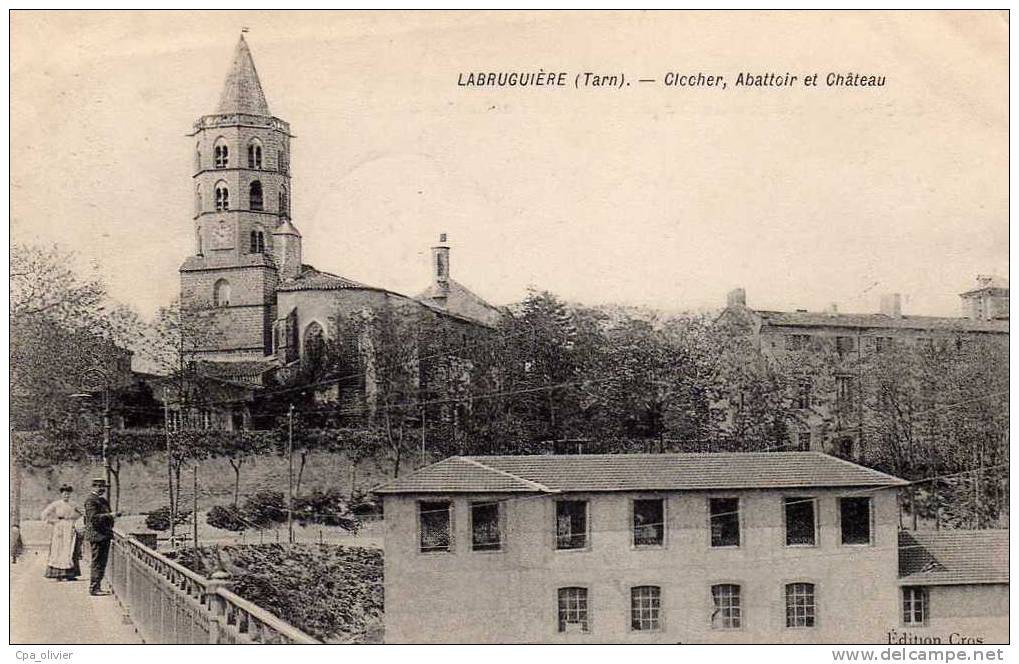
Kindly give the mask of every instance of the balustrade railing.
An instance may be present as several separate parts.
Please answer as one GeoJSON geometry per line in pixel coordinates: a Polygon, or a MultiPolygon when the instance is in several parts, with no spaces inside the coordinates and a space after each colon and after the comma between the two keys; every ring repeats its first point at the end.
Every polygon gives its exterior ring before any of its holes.
{"type": "Polygon", "coordinates": [[[314,644],[318,641],[275,615],[230,591],[228,578],[204,577],[116,530],[111,547],[108,573],[114,593],[146,644],[314,644]]]}

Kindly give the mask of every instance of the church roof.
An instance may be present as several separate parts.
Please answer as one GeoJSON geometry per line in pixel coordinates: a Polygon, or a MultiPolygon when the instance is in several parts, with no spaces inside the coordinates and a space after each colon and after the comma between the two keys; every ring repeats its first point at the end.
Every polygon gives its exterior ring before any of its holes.
{"type": "Polygon", "coordinates": [[[299,274],[294,278],[280,284],[277,291],[326,290],[357,289],[374,288],[341,276],[318,270],[310,265],[302,264],[299,274]]]}
{"type": "Polygon", "coordinates": [[[301,237],[301,234],[297,228],[293,224],[290,219],[285,218],[281,224],[272,232],[272,235],[291,235],[301,237]]]}
{"type": "Polygon", "coordinates": [[[448,290],[442,289],[438,284],[434,283],[415,297],[419,300],[428,304],[435,305],[448,312],[489,323],[493,322],[494,317],[501,315],[500,310],[458,282],[452,279],[448,279],[448,290]]]}
{"type": "Polygon", "coordinates": [[[216,112],[218,114],[226,114],[241,113],[267,116],[271,115],[249,48],[242,34],[237,44],[229,71],[227,75],[216,112]]]}

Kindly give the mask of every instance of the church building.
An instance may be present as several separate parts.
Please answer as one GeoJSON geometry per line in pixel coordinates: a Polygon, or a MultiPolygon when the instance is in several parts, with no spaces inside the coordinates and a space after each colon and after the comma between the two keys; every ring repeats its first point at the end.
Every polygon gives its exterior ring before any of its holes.
{"type": "Polygon", "coordinates": [[[208,309],[215,333],[200,347],[197,358],[216,368],[220,375],[249,384],[264,384],[266,375],[300,360],[307,348],[336,333],[333,323],[337,317],[393,305],[400,312],[423,310],[473,326],[493,327],[500,319],[501,311],[450,278],[450,249],[444,233],[432,251],[431,284],[416,298],[365,284],[305,264],[302,259],[302,235],[297,226],[290,169],[293,137],[289,124],[271,113],[247,43],[240,35],[215,113],[200,117],[194,125],[194,253],[180,267],[182,305],[189,309],[208,309]]]}

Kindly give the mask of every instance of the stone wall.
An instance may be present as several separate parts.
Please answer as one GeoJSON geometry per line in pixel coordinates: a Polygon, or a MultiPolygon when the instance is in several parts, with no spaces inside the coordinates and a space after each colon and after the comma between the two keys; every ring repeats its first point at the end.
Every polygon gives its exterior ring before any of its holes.
{"type": "MultiPolygon", "coordinates": [[[[80,464],[63,464],[45,470],[25,469],[21,472],[21,513],[24,520],[36,519],[44,506],[58,497],[57,490],[65,482],[75,487],[74,502],[83,505],[91,478],[104,475],[100,465],[80,464]]],[[[332,453],[309,453],[300,488],[303,493],[317,489],[337,488],[348,494],[352,485],[361,490],[366,490],[387,479],[384,472],[373,461],[361,462],[354,473],[345,455],[332,453]]],[[[121,511],[127,514],[146,512],[167,505],[167,472],[164,455],[157,454],[142,462],[126,464],[121,471],[121,511]]],[[[259,456],[246,461],[241,469],[240,499],[262,490],[277,490],[285,493],[287,486],[287,463],[285,458],[274,456],[259,456]]],[[[214,505],[224,505],[232,502],[234,473],[226,458],[202,461],[199,466],[199,509],[204,510],[214,505]]],[[[182,501],[189,510],[192,499],[191,466],[188,466],[182,480],[183,490],[182,501]]],[[[299,464],[299,456],[295,455],[295,477],[299,464]]]]}

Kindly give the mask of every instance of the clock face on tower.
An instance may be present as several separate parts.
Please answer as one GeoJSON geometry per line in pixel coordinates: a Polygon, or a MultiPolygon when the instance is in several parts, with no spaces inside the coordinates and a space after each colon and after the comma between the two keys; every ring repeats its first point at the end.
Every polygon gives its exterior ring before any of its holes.
{"type": "Polygon", "coordinates": [[[227,249],[233,246],[231,229],[229,224],[224,221],[220,221],[213,231],[213,238],[214,248],[219,249],[227,249]]]}

